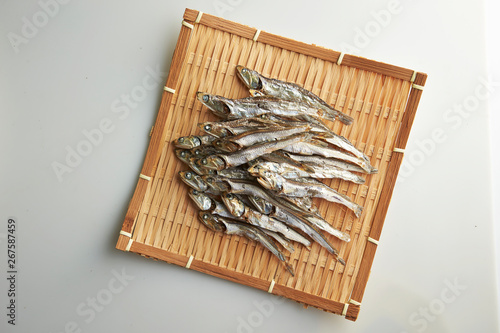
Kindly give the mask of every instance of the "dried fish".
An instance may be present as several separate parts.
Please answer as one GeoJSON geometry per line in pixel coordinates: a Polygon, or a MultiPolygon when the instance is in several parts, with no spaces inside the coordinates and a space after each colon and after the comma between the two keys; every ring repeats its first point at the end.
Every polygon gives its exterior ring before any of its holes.
{"type": "Polygon", "coordinates": [[[236,72],[238,76],[248,88],[261,92],[264,96],[272,96],[286,100],[304,103],[311,107],[320,109],[334,117],[338,117],[340,121],[349,126],[353,122],[353,118],[335,109],[324,101],[319,97],[311,92],[295,84],[265,77],[257,72],[248,68],[238,65],[236,68],[236,72]]]}
{"type": "Polygon", "coordinates": [[[289,117],[293,117],[309,119],[308,117],[320,118],[334,121],[336,117],[324,111],[299,102],[286,100],[270,96],[249,97],[238,99],[231,99],[221,96],[198,92],[197,97],[199,101],[209,108],[212,112],[218,116],[229,120],[233,119],[248,118],[266,114],[272,114],[278,116],[289,117]]]}
{"type": "Polygon", "coordinates": [[[313,183],[309,182],[302,182],[286,179],[279,175],[265,170],[258,179],[257,177],[258,182],[265,188],[272,190],[281,195],[296,197],[300,197],[309,196],[322,198],[329,201],[341,204],[352,210],[358,218],[361,215],[362,207],[352,202],[350,198],[340,193],[320,182],[313,183]]]}
{"type": "Polygon", "coordinates": [[[200,221],[210,229],[219,232],[224,232],[229,235],[233,234],[246,237],[251,240],[259,242],[261,244],[280,260],[284,266],[293,277],[295,275],[293,268],[286,260],[284,256],[267,234],[258,228],[250,225],[233,220],[216,216],[206,212],[200,211],[199,216],[200,221]]]}
{"type": "Polygon", "coordinates": [[[307,132],[311,127],[306,124],[306,125],[294,127],[275,129],[259,129],[233,136],[215,140],[212,144],[219,149],[226,152],[234,152],[241,149],[246,148],[259,143],[273,141],[277,141],[292,135],[307,132]]]}
{"type": "Polygon", "coordinates": [[[221,170],[227,168],[244,164],[258,157],[289,146],[308,140],[313,136],[309,133],[303,133],[301,134],[296,134],[279,141],[267,142],[254,145],[230,154],[218,154],[209,156],[198,161],[198,165],[210,169],[221,170]]]}
{"type": "Polygon", "coordinates": [[[260,213],[244,204],[242,200],[232,193],[223,193],[221,197],[224,203],[233,216],[244,218],[248,223],[273,231],[278,232],[289,239],[299,242],[306,246],[310,246],[310,242],[301,235],[280,221],[276,219],[260,213]]]}
{"type": "Polygon", "coordinates": [[[285,163],[280,164],[273,162],[260,162],[249,168],[248,171],[251,175],[257,177],[262,171],[268,171],[276,173],[287,179],[293,179],[306,177],[319,178],[338,178],[360,184],[362,184],[366,181],[361,177],[348,171],[338,168],[326,167],[315,164],[308,165],[313,169],[313,172],[307,172],[293,165],[285,163]]]}
{"type": "Polygon", "coordinates": [[[365,173],[374,173],[376,169],[366,160],[329,147],[325,147],[320,141],[316,140],[310,140],[307,142],[298,142],[297,144],[288,146],[282,149],[285,151],[296,154],[309,155],[320,155],[324,157],[333,158],[343,160],[357,165],[361,167],[365,173]]]}

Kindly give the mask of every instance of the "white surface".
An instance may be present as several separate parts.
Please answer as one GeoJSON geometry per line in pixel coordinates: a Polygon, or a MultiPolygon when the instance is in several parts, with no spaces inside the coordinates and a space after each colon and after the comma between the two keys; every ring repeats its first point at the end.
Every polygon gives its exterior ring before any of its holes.
{"type": "MultiPolygon", "coordinates": [[[[326,2],[216,0],[179,2],[150,0],[141,2],[99,1],[72,1],[61,8],[15,52],[8,38],[10,32],[22,35],[23,17],[32,22],[33,15],[42,20],[40,3],[32,1],[0,3],[1,60],[0,73],[0,125],[1,187],[0,261],[1,275],[6,271],[6,220],[13,215],[18,221],[17,325],[12,328],[2,310],[0,328],[1,332],[126,332],[167,330],[177,332],[269,332],[273,331],[360,332],[497,332],[498,326],[492,208],[488,102],[498,106],[499,86],[465,116],[449,113],[455,106],[474,101],[475,90],[488,75],[486,68],[485,23],[482,2],[423,1],[402,3],[385,27],[377,23],[372,13],[388,9],[390,1],[326,2]],[[402,175],[397,183],[357,323],[350,322],[339,316],[301,306],[254,289],[113,249],[138,176],[160,101],[163,79],[124,115],[120,99],[144,84],[155,85],[148,76],[157,66],[162,72],[168,69],[185,7],[197,9],[280,35],[338,50],[349,44],[357,49],[348,52],[429,73],[428,79],[408,143],[402,175]],[[112,127],[71,172],[63,174],[61,183],[52,168],[53,162],[65,163],[67,148],[76,149],[86,139],[83,133],[97,128],[107,118],[112,127]],[[360,28],[382,27],[363,42],[356,37],[360,28]],[[429,145],[428,141],[436,130],[447,139],[429,145]],[[123,270],[132,280],[115,279],[123,270]],[[466,289],[449,289],[455,282],[466,289]]],[[[5,309],[7,286],[4,277],[0,281],[1,307],[5,309]]],[[[498,114],[493,129],[498,150],[498,114]]],[[[500,81],[497,63],[492,80],[500,81]]]]}

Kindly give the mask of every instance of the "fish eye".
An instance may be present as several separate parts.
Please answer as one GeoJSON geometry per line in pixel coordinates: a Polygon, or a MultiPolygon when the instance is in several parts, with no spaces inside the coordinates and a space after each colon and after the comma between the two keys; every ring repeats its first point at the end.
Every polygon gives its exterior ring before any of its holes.
{"type": "Polygon", "coordinates": [[[241,72],[244,74],[248,71],[247,70],[246,68],[243,68],[241,72]]]}
{"type": "Polygon", "coordinates": [[[184,137],[180,137],[178,140],[179,143],[183,143],[184,141],[184,137]]]}
{"type": "Polygon", "coordinates": [[[193,189],[192,192],[193,195],[198,195],[199,193],[197,190],[193,189]]]}
{"type": "Polygon", "coordinates": [[[197,150],[194,150],[194,155],[196,156],[200,156],[201,155],[201,151],[199,149],[195,149],[197,150]]]}
{"type": "Polygon", "coordinates": [[[220,147],[221,145],[221,143],[218,139],[215,143],[216,145],[220,147]]]}
{"type": "Polygon", "coordinates": [[[209,98],[209,95],[203,95],[203,96],[202,98],[204,102],[208,102],[209,98]]]}
{"type": "Polygon", "coordinates": [[[181,157],[186,157],[187,152],[185,151],[181,151],[180,154],[181,157]]]}
{"type": "Polygon", "coordinates": [[[186,172],[185,174],[185,178],[189,180],[190,179],[192,178],[192,173],[190,172],[186,172]]]}
{"type": "Polygon", "coordinates": [[[228,193],[226,197],[228,198],[226,199],[232,200],[234,196],[230,193],[228,193]]]}
{"type": "Polygon", "coordinates": [[[203,214],[202,218],[203,220],[207,220],[209,217],[209,215],[207,214],[203,214]]]}
{"type": "Polygon", "coordinates": [[[208,183],[213,183],[213,178],[209,177],[208,177],[204,180],[208,183]]]}
{"type": "Polygon", "coordinates": [[[204,130],[208,132],[211,131],[211,127],[212,129],[211,125],[205,125],[204,128],[204,130]]]}
{"type": "Polygon", "coordinates": [[[208,162],[206,158],[204,158],[201,160],[201,164],[206,165],[208,164],[208,162]]]}

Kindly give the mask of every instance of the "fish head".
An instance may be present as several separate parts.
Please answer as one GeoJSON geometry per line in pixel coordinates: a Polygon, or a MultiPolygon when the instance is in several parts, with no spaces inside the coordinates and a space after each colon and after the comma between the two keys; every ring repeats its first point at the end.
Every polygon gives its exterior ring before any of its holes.
{"type": "Polygon", "coordinates": [[[220,156],[216,155],[211,155],[200,159],[196,162],[200,167],[215,170],[222,170],[226,168],[226,164],[224,160],[220,156]]]}
{"type": "Polygon", "coordinates": [[[265,93],[259,90],[253,89],[249,89],[249,92],[252,97],[258,97],[265,96],[265,93]]]}
{"type": "Polygon", "coordinates": [[[235,151],[239,150],[240,147],[236,144],[228,140],[222,139],[217,139],[212,142],[213,146],[218,149],[225,152],[235,152],[235,151]]]}
{"type": "Polygon", "coordinates": [[[245,210],[245,206],[243,202],[235,195],[231,193],[222,193],[221,197],[224,203],[232,215],[239,217],[243,215],[245,210]]]}
{"type": "Polygon", "coordinates": [[[259,163],[254,165],[248,169],[249,173],[250,173],[254,176],[265,176],[267,171],[275,172],[276,173],[280,171],[279,169],[279,165],[278,163],[270,162],[261,162],[259,163]]]}
{"type": "Polygon", "coordinates": [[[232,135],[231,132],[224,128],[219,126],[214,126],[212,123],[208,122],[198,123],[198,128],[202,131],[213,136],[221,138],[221,137],[225,137],[231,135],[232,135]]]}
{"type": "Polygon", "coordinates": [[[247,171],[253,176],[258,176],[261,174],[259,173],[262,167],[261,167],[260,163],[257,163],[248,168],[247,171]]]}
{"type": "Polygon", "coordinates": [[[176,156],[183,162],[188,164],[189,162],[189,158],[193,157],[192,156],[192,154],[189,150],[185,149],[176,149],[175,152],[176,156]]]}
{"type": "Polygon", "coordinates": [[[200,192],[195,189],[191,189],[188,193],[189,196],[195,203],[200,210],[209,210],[212,208],[213,204],[211,197],[210,197],[206,194],[202,192],[200,192]]]}
{"type": "Polygon", "coordinates": [[[231,188],[229,184],[223,178],[216,175],[205,175],[201,177],[209,187],[216,191],[223,192],[229,191],[231,188]]]}
{"type": "Polygon", "coordinates": [[[174,145],[178,148],[189,149],[200,146],[202,144],[200,138],[196,136],[184,136],[174,140],[174,145]]]}
{"type": "Polygon", "coordinates": [[[197,92],[196,96],[199,101],[204,105],[210,109],[213,113],[222,118],[226,118],[230,115],[231,111],[227,104],[228,100],[221,96],[213,95],[202,92],[197,92]]]}
{"type": "Polygon", "coordinates": [[[282,178],[277,175],[277,174],[264,170],[262,170],[259,175],[261,176],[257,178],[257,180],[263,187],[267,189],[276,191],[280,191],[283,189],[283,185],[282,178]]]}
{"type": "Polygon", "coordinates": [[[217,149],[215,149],[215,147],[210,146],[206,145],[208,146],[198,147],[190,150],[193,154],[193,158],[194,157],[198,159],[217,153],[217,149]]]}
{"type": "Polygon", "coordinates": [[[200,175],[213,174],[215,173],[215,170],[212,170],[201,167],[196,163],[199,159],[199,158],[192,156],[194,157],[190,157],[186,163],[187,163],[192,170],[196,172],[196,174],[200,175]]]}
{"type": "Polygon", "coordinates": [[[179,175],[182,181],[192,188],[196,189],[198,191],[203,192],[207,190],[208,186],[199,175],[191,171],[181,171],[180,170],[179,175]]]}
{"type": "Polygon", "coordinates": [[[264,214],[268,215],[272,213],[273,209],[273,208],[272,204],[268,203],[267,201],[260,197],[252,195],[251,195],[249,196],[248,197],[249,201],[256,207],[258,211],[264,214]]]}
{"type": "Polygon", "coordinates": [[[210,229],[217,232],[224,232],[225,230],[225,226],[222,222],[218,221],[216,217],[208,212],[200,211],[198,216],[201,223],[208,227],[210,229]]]}
{"type": "Polygon", "coordinates": [[[243,66],[239,65],[236,66],[236,71],[238,76],[249,89],[258,90],[262,89],[262,82],[261,77],[257,72],[243,66]]]}

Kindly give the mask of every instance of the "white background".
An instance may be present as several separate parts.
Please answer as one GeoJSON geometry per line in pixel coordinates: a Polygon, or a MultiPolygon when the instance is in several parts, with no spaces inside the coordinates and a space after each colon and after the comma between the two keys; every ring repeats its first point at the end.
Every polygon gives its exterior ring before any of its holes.
{"type": "Polygon", "coordinates": [[[269,332],[273,331],[356,332],[498,332],[497,286],[495,275],[494,235],[500,231],[494,228],[492,188],[500,189],[498,177],[492,178],[492,171],[500,168],[499,151],[499,124],[500,84],[494,83],[489,98],[477,98],[477,90],[484,95],[483,80],[500,81],[498,37],[499,25],[492,20],[499,11],[498,3],[478,1],[405,1],[384,21],[377,21],[374,14],[392,8],[387,0],[349,2],[341,1],[259,1],[237,0],[197,1],[71,1],[61,6],[43,23],[42,6],[36,1],[0,1],[0,157],[0,270],[0,331],[5,332],[120,332],[155,331],[192,332],[269,332]],[[349,53],[429,73],[428,79],[409,140],[402,170],[393,196],[357,323],[311,308],[234,283],[120,251],[114,248],[149,142],[148,133],[155,120],[166,75],[126,116],[112,111],[123,95],[130,94],[152,70],[168,71],[185,7],[197,9],[283,36],[337,50],[350,45],[349,53]],[[15,217],[18,224],[17,326],[7,325],[6,237],[8,217],[15,217]],[[113,127],[71,171],[58,177],[52,168],[55,162],[64,164],[68,149],[76,149],[85,139],[84,131],[96,130],[103,119],[109,119],[113,127]],[[435,130],[447,139],[430,143],[435,130]],[[38,20],[40,26],[31,31],[23,26],[38,20]],[[25,40],[15,48],[12,44],[14,34],[25,40]],[[368,38],[360,40],[360,31],[368,32],[368,38]],[[455,112],[457,106],[466,111],[461,115],[455,112]]]}

